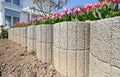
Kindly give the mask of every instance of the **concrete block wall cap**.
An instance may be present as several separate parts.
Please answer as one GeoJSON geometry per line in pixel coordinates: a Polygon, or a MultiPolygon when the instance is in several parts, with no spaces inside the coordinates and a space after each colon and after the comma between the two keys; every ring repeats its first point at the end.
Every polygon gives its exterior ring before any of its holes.
{"type": "Polygon", "coordinates": [[[120,19],[120,16],[116,16],[118,17],[114,17],[102,19],[98,20],[92,21],[90,23],[102,21],[107,21],[111,20],[109,21],[113,20],[120,19]]]}
{"type": "Polygon", "coordinates": [[[39,26],[52,26],[52,24],[42,24],[39,26]]]}
{"type": "Polygon", "coordinates": [[[52,26],[57,26],[61,24],[59,23],[57,23],[52,26]]]}
{"type": "Polygon", "coordinates": [[[77,23],[81,24],[79,23],[85,24],[89,24],[89,22],[79,21],[64,21],[66,22],[61,22],[54,24],[54,26],[58,26],[58,24],[64,24],[73,23],[77,23]]]}

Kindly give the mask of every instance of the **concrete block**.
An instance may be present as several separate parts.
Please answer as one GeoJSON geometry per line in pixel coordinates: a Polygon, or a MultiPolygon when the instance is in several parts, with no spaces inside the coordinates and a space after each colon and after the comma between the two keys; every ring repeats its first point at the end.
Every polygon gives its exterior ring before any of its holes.
{"type": "Polygon", "coordinates": [[[36,26],[36,41],[40,40],[39,39],[39,32],[40,34],[39,26],[36,26]]]}
{"type": "Polygon", "coordinates": [[[112,66],[111,77],[120,77],[120,68],[119,68],[112,66]]]}
{"type": "Polygon", "coordinates": [[[46,29],[47,33],[47,38],[46,42],[49,42],[47,43],[53,42],[53,26],[51,25],[47,25],[47,31],[46,29]]]}
{"type": "Polygon", "coordinates": [[[111,68],[110,64],[106,63],[105,62],[98,59],[96,58],[98,57],[94,57],[94,56],[90,54],[90,58],[89,71],[89,77],[112,77],[110,76],[111,74],[111,68]]]}
{"type": "Polygon", "coordinates": [[[41,25],[37,25],[39,26],[36,26],[36,40],[40,42],[42,42],[42,36],[41,38],[42,34],[42,29],[41,25]]]}
{"type": "Polygon", "coordinates": [[[33,39],[33,49],[36,50],[36,39],[33,39]]]}
{"type": "Polygon", "coordinates": [[[85,37],[84,39],[85,35],[85,28],[84,24],[78,23],[77,24],[77,49],[79,50],[83,50],[85,47],[85,43],[84,45],[85,41],[85,37]]]}
{"type": "Polygon", "coordinates": [[[46,48],[48,49],[46,50],[47,52],[46,51],[47,57],[46,56],[47,60],[48,61],[52,61],[53,59],[53,48],[52,50],[53,46],[52,48],[52,43],[45,43],[47,44],[46,48]]]}
{"type": "Polygon", "coordinates": [[[28,45],[27,49],[29,53],[30,52],[34,51],[34,46],[33,39],[28,39],[27,47],[28,45]]]}
{"type": "Polygon", "coordinates": [[[90,35],[91,33],[90,38],[90,50],[93,55],[102,60],[106,62],[110,63],[110,58],[111,46],[110,42],[111,44],[111,29],[112,23],[111,19],[106,19],[108,20],[101,20],[90,23],[91,27],[90,25],[90,35]]]}
{"type": "Polygon", "coordinates": [[[59,49],[60,45],[60,24],[58,23],[53,25],[54,26],[53,30],[54,36],[54,41],[53,39],[54,43],[54,47],[58,47],[59,49]]]}
{"type": "Polygon", "coordinates": [[[47,26],[45,25],[41,25],[42,29],[42,35],[41,39],[42,37],[42,42],[45,43],[47,39],[47,26]]]}
{"type": "Polygon", "coordinates": [[[42,62],[45,62],[47,59],[47,49],[46,45],[48,44],[44,43],[41,43],[42,47],[42,51],[41,49],[42,55],[42,62]]]}
{"type": "Polygon", "coordinates": [[[33,26],[33,39],[36,40],[36,26],[33,26]]]}
{"type": "Polygon", "coordinates": [[[54,46],[54,66],[57,71],[60,72],[60,49],[59,48],[55,48],[54,46]]]}
{"type": "Polygon", "coordinates": [[[60,73],[65,77],[69,76],[68,75],[67,70],[68,72],[68,66],[67,68],[68,64],[67,66],[68,58],[67,52],[69,51],[61,49],[60,49],[60,73]]]}
{"type": "Polygon", "coordinates": [[[42,46],[40,42],[36,42],[36,48],[37,58],[41,60],[42,58],[42,52],[41,49],[42,51],[42,46]]]}
{"type": "Polygon", "coordinates": [[[27,27],[25,27],[25,38],[27,38],[27,27]]]}
{"type": "Polygon", "coordinates": [[[29,39],[31,36],[31,29],[29,25],[27,28],[27,38],[29,39]]]}
{"type": "Polygon", "coordinates": [[[111,49],[111,65],[112,65],[116,66],[120,68],[120,18],[113,18],[113,23],[112,28],[111,32],[112,30],[112,36],[111,49]]]}
{"type": "MultiPolygon", "coordinates": [[[[76,69],[77,67],[76,71],[76,75],[77,73],[76,77],[85,77],[85,51],[84,50],[82,51],[77,51],[77,62],[76,67],[77,65],[76,69]]],[[[89,65],[89,64],[88,63],[88,65],[89,65]]]]}
{"type": "Polygon", "coordinates": [[[76,72],[77,70],[76,69],[77,59],[76,55],[77,57],[77,52],[75,51],[68,51],[68,77],[76,77],[76,72]]]}
{"type": "Polygon", "coordinates": [[[30,30],[31,35],[30,33],[30,39],[34,39],[34,26],[30,26],[31,30],[30,28],[31,32],[30,30]]]}
{"type": "Polygon", "coordinates": [[[63,49],[68,49],[68,26],[67,22],[62,22],[64,23],[60,23],[60,48],[63,49]]]}
{"type": "Polygon", "coordinates": [[[68,49],[71,50],[76,50],[77,48],[77,25],[76,24],[78,23],[74,22],[68,22],[68,49]]]}

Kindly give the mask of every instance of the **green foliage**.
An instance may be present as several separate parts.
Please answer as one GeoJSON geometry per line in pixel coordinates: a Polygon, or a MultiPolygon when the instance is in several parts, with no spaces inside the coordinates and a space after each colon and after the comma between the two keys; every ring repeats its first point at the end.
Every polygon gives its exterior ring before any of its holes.
{"type": "Polygon", "coordinates": [[[31,50],[30,54],[34,56],[36,55],[36,50],[31,50]]]}
{"type": "Polygon", "coordinates": [[[8,38],[8,30],[2,29],[1,33],[1,37],[4,38],[8,38]]]}

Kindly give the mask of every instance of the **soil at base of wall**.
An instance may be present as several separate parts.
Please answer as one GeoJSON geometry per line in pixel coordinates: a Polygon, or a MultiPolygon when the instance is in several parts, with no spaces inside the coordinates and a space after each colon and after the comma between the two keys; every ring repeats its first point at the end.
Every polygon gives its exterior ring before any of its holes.
{"type": "Polygon", "coordinates": [[[25,47],[22,47],[14,42],[11,41],[7,39],[0,39],[0,77],[64,77],[58,73],[57,72],[54,68],[55,67],[51,64],[53,63],[48,62],[44,62],[44,63],[39,60],[34,56],[29,53],[28,54],[25,47]]]}

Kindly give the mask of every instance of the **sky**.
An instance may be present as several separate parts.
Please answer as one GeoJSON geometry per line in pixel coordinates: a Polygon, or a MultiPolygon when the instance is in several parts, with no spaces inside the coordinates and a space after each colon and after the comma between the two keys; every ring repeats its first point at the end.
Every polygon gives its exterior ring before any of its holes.
{"type": "MultiPolygon", "coordinates": [[[[66,4],[63,8],[70,8],[71,6],[75,6],[79,5],[80,6],[84,6],[84,5],[89,3],[94,4],[94,3],[100,1],[98,0],[68,0],[67,6],[66,4]]],[[[119,3],[119,7],[120,9],[120,5],[119,3]]]]}
{"type": "Polygon", "coordinates": [[[82,6],[88,3],[91,3],[92,4],[98,1],[99,0],[69,0],[67,5],[63,6],[68,8],[72,6],[77,6],[78,5],[82,6]]]}

